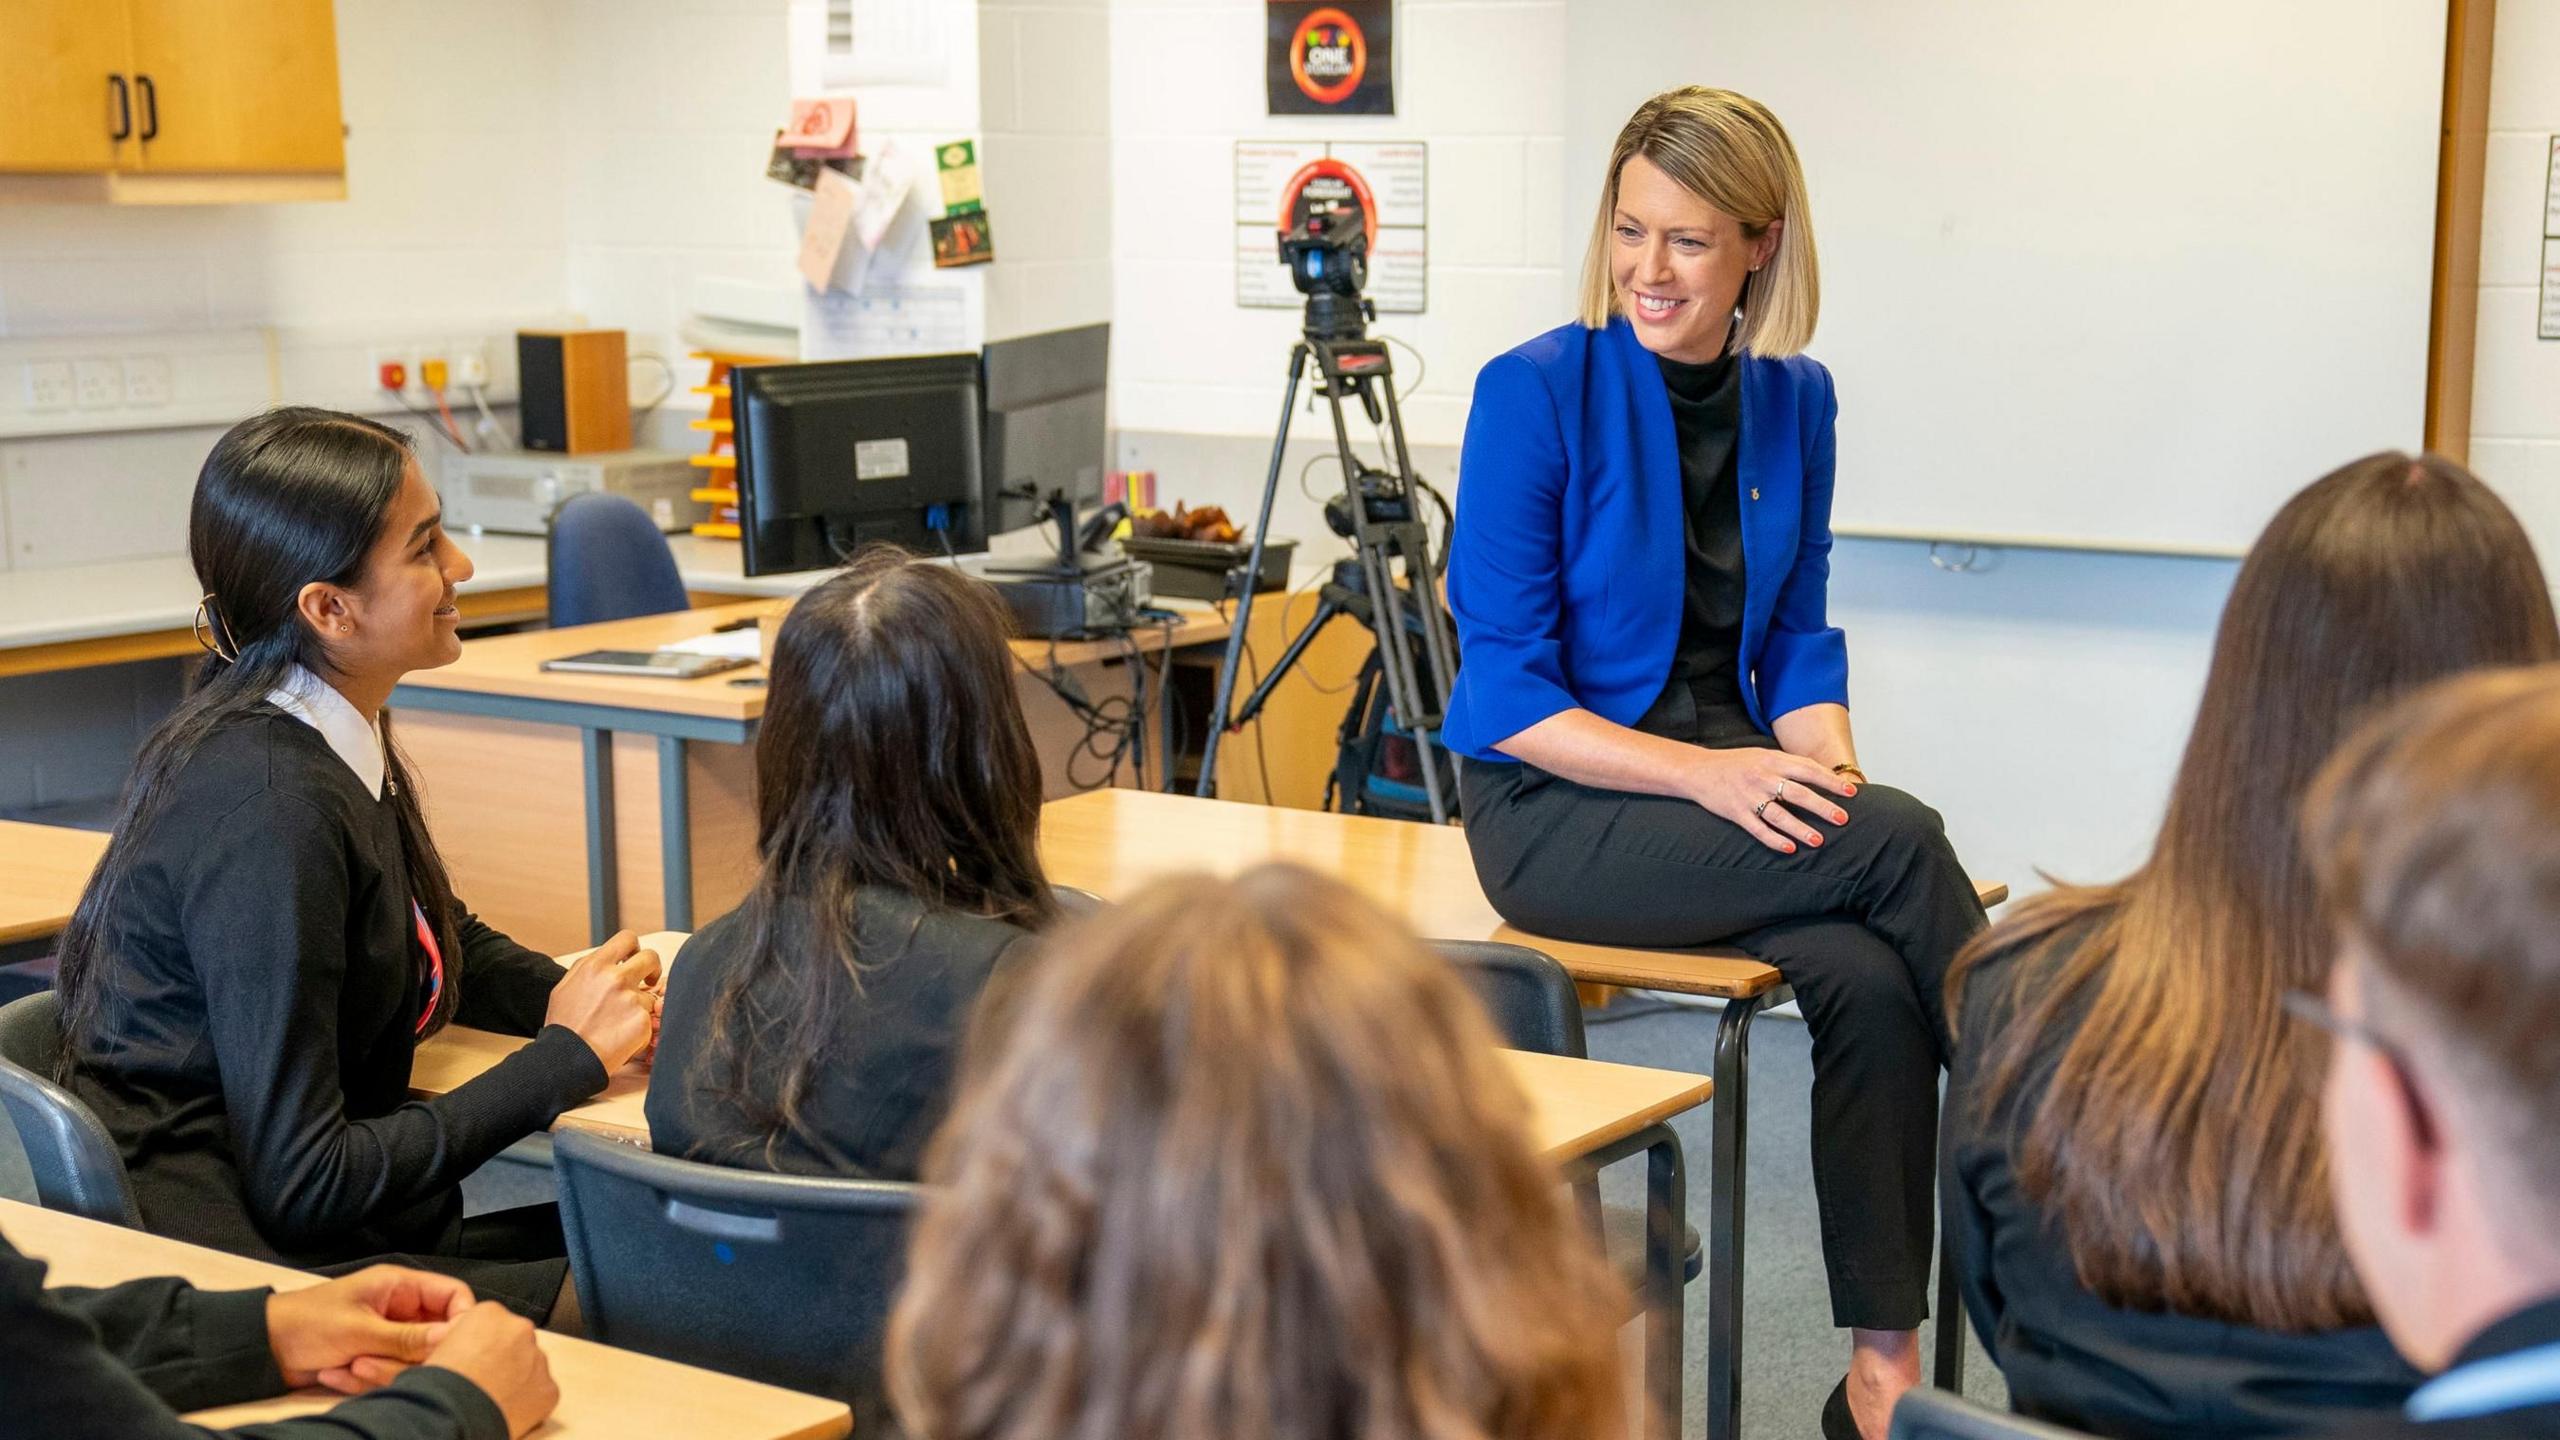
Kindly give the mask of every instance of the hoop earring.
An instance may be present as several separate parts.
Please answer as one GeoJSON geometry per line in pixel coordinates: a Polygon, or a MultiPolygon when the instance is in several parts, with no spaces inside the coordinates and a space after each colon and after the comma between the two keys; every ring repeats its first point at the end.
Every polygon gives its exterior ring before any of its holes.
{"type": "Polygon", "coordinates": [[[238,664],[237,645],[226,647],[223,642],[213,592],[206,592],[200,599],[191,627],[195,638],[202,649],[229,664],[238,664]]]}

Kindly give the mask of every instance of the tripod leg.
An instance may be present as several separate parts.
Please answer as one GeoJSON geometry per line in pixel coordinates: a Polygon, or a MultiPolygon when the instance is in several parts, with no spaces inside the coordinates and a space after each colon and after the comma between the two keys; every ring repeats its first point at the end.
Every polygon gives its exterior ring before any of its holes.
{"type": "Polygon", "coordinates": [[[1260,677],[1256,687],[1235,713],[1234,724],[1238,729],[1254,721],[1280,682],[1331,620],[1344,612],[1344,608],[1329,598],[1322,600],[1312,619],[1289,643],[1269,672],[1260,677]]]}
{"type": "Polygon", "coordinates": [[[1232,622],[1232,627],[1217,681],[1195,794],[1204,798],[1215,796],[1215,770],[1221,739],[1230,722],[1230,711],[1247,637],[1254,596],[1254,583],[1261,571],[1295,400],[1311,350],[1304,341],[1293,347],[1287,381],[1247,567],[1232,622]]]}

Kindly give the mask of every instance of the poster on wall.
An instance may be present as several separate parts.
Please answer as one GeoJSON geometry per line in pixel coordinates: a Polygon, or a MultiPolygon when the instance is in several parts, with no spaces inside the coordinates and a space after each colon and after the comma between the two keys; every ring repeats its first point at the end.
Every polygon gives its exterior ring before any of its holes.
{"type": "Polygon", "coordinates": [[[1302,209],[1301,201],[1313,190],[1344,190],[1357,198],[1367,228],[1369,279],[1365,292],[1382,314],[1421,314],[1427,304],[1427,145],[1422,142],[1337,142],[1239,141],[1235,148],[1235,230],[1236,302],[1240,307],[1299,309],[1304,303],[1278,253],[1278,236],[1302,209]]]}
{"type": "Polygon", "coordinates": [[[1393,87],[1392,0],[1266,0],[1266,84],[1268,113],[1275,115],[1394,115],[1393,87]]]}
{"type": "Polygon", "coordinates": [[[2546,207],[2538,315],[2538,339],[2545,341],[2560,341],[2560,134],[2550,137],[2550,149],[2546,180],[2546,207]]]}

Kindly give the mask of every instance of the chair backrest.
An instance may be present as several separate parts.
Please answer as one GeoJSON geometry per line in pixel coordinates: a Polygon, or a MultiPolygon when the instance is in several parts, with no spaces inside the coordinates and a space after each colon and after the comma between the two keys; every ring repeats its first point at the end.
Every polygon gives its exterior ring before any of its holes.
{"type": "Polygon", "coordinates": [[[1454,963],[1485,1005],[1510,1048],[1575,1058],[1587,1057],[1586,1038],[1580,1001],[1570,974],[1552,957],[1530,948],[1496,941],[1430,941],[1431,949],[1454,963]]]}
{"type": "Polygon", "coordinates": [[[644,509],[624,495],[591,492],[572,496],[553,513],[548,540],[548,621],[554,628],[680,611],[688,608],[689,600],[668,542],[644,509]]]}
{"type": "Polygon", "coordinates": [[[18,1136],[42,1207],[94,1220],[141,1228],[138,1206],[121,1155],[107,1130],[84,1104],[50,1080],[61,1050],[58,992],[46,991],[0,1005],[0,1102],[18,1136]]]}
{"type": "Polygon", "coordinates": [[[554,1135],[559,1197],[571,1268],[588,1333],[601,1342],[845,1402],[854,1407],[855,1435],[895,1434],[880,1375],[887,1317],[903,1275],[907,1231],[924,1191],[919,1185],[787,1175],[689,1161],[566,1130],[554,1135]]]}
{"type": "Polygon", "coordinates": [[[1923,1386],[1908,1390],[1897,1403],[1891,1418],[1888,1440],[2090,1440],[2084,1433],[1975,1405],[1956,1393],[1923,1386]]]}

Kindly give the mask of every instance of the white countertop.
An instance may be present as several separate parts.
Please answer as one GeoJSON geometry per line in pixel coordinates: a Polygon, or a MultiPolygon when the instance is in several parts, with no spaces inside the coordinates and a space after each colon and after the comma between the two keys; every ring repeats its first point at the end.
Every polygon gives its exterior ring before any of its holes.
{"type": "MultiPolygon", "coordinates": [[[[0,571],[0,649],[182,629],[192,626],[200,594],[191,564],[183,555],[69,567],[0,571]]],[[[669,536],[682,578],[689,589],[758,596],[796,595],[828,577],[824,570],[749,579],[742,575],[739,543],[686,535],[669,536]]],[[[539,587],[546,583],[546,543],[539,536],[456,535],[456,542],[474,561],[475,575],[460,588],[467,593],[539,587]]]]}

